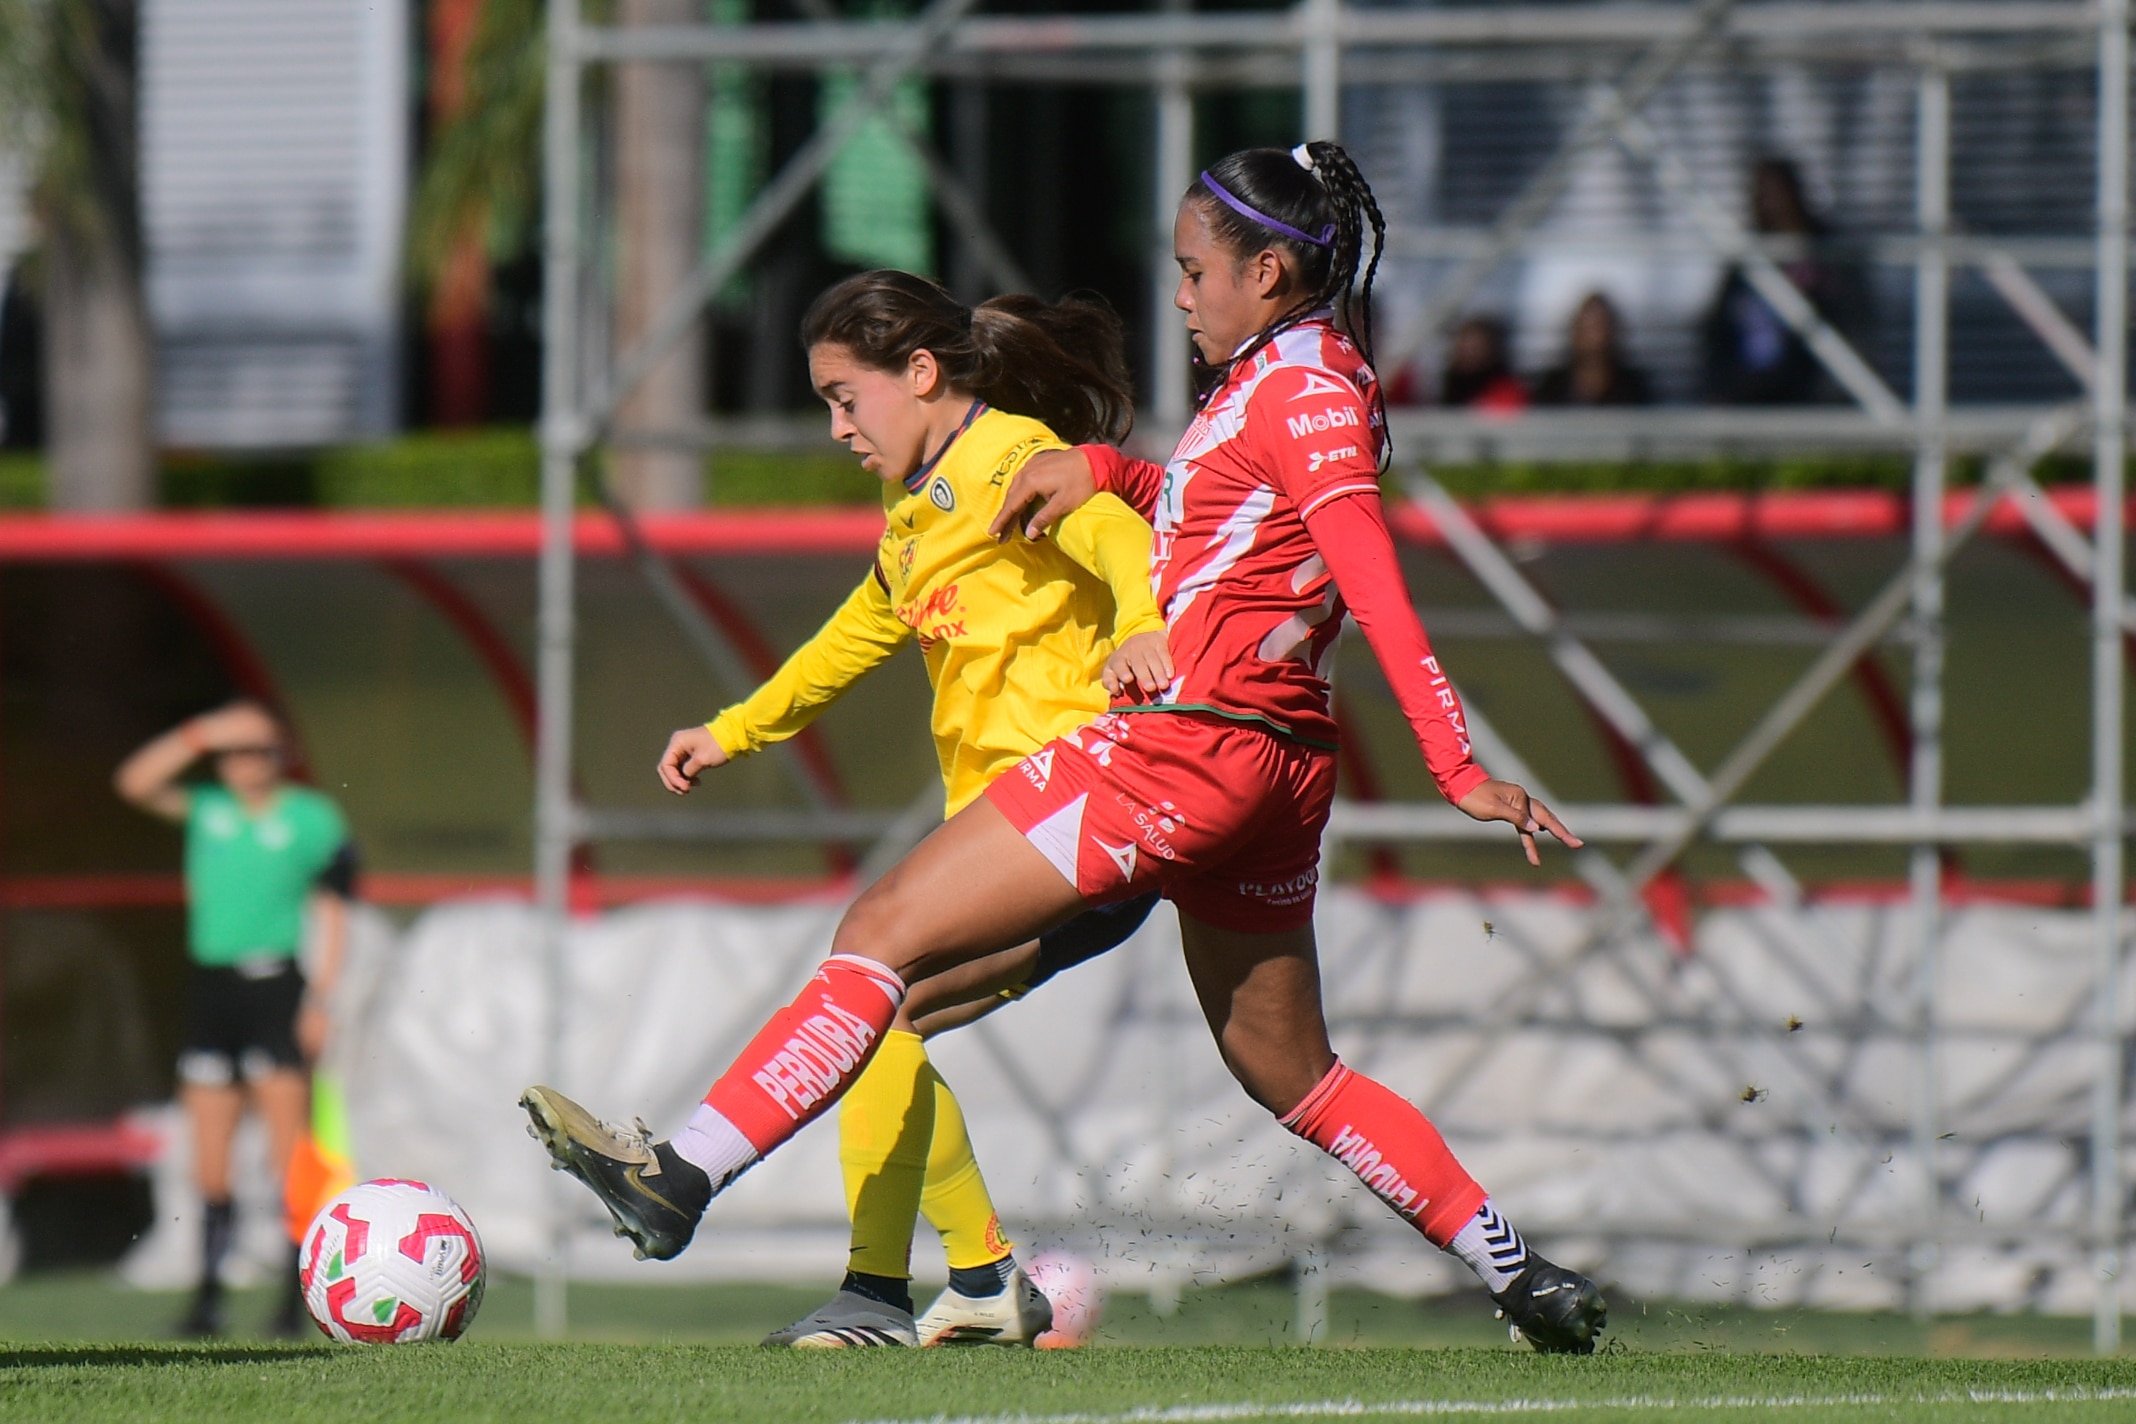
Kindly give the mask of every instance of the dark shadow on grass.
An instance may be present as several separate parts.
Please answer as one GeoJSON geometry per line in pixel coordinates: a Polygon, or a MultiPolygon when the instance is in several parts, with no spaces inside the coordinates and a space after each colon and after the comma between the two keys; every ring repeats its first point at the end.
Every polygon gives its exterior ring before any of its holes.
{"type": "Polygon", "coordinates": [[[164,1366],[194,1364],[246,1364],[303,1360],[344,1353],[328,1345],[277,1346],[173,1344],[163,1345],[134,1343],[109,1345],[0,1345],[0,1370],[74,1366],[99,1367],[164,1366]]]}

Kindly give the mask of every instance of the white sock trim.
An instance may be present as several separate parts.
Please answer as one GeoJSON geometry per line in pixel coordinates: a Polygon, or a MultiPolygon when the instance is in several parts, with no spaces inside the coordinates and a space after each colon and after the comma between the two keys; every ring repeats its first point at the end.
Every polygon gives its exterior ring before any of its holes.
{"type": "Polygon", "coordinates": [[[756,1149],[732,1123],[708,1104],[701,1103],[693,1112],[686,1126],[672,1138],[670,1144],[677,1154],[706,1171],[716,1193],[745,1171],[760,1158],[756,1149]]]}
{"type": "Polygon", "coordinates": [[[1528,1253],[1524,1240],[1513,1224],[1497,1212],[1488,1197],[1472,1218],[1457,1233],[1446,1249],[1470,1267],[1491,1293],[1505,1290],[1527,1265],[1528,1253]]]}
{"type": "Polygon", "coordinates": [[[826,963],[838,962],[853,967],[873,979],[889,1000],[894,1011],[901,1006],[909,988],[898,974],[879,962],[863,956],[849,953],[838,953],[828,957],[826,963]]]}

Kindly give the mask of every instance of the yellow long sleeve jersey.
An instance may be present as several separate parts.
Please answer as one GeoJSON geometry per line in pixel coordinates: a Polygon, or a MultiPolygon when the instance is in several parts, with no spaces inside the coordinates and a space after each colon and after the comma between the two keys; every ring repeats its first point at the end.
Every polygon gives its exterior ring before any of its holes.
{"type": "Polygon", "coordinates": [[[917,636],[934,693],[931,721],[951,815],[975,798],[996,776],[1053,738],[1088,722],[1109,704],[1098,676],[1116,641],[1164,626],[1149,583],[1151,531],[1138,515],[1112,495],[1100,495],[1063,521],[1047,540],[997,542],[987,531],[1012,477],[1034,453],[1067,447],[1043,423],[980,406],[941,453],[902,483],[885,487],[886,524],[873,570],[822,628],[748,699],[721,712],[707,727],[730,757],[791,737],[902,644],[917,636]]]}

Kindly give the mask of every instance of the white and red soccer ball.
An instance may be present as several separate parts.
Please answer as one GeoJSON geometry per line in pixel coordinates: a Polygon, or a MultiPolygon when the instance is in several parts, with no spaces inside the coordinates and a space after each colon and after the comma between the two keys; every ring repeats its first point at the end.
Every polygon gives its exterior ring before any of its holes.
{"type": "Polygon", "coordinates": [[[484,1293],[484,1258],[480,1240],[468,1215],[450,1198],[421,1182],[385,1179],[360,1183],[331,1200],[312,1221],[300,1249],[299,1274],[307,1309],[323,1333],[336,1340],[354,1343],[403,1343],[458,1338],[474,1318],[484,1293]]]}
{"type": "Polygon", "coordinates": [[[1040,1349],[1072,1349],[1089,1345],[1096,1334],[1102,1311],[1102,1295],[1096,1270],[1090,1261],[1067,1251],[1055,1249],[1040,1253],[1025,1267],[1028,1279],[1047,1297],[1053,1309],[1053,1328],[1039,1335],[1033,1343],[1040,1349]]]}

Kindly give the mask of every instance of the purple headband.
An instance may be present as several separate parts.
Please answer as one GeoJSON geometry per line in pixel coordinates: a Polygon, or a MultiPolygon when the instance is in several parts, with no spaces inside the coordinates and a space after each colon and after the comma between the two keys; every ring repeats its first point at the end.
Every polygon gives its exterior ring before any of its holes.
{"type": "Polygon", "coordinates": [[[1334,224],[1326,225],[1319,236],[1311,235],[1254,209],[1225,189],[1204,169],[1200,174],[1200,180],[1214,195],[1239,214],[1275,232],[1312,246],[1326,248],[1333,247],[1337,229],[1334,224]]]}

